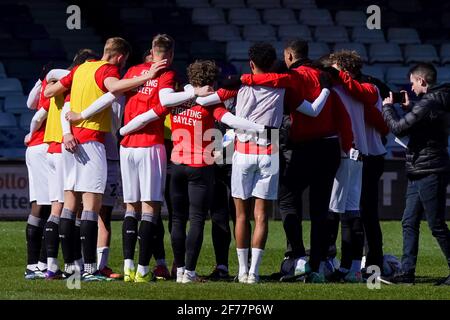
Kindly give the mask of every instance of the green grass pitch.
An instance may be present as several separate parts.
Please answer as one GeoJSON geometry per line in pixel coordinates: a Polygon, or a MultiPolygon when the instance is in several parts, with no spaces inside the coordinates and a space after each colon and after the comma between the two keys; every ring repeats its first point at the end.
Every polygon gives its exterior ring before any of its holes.
{"type": "MultiPolygon", "coordinates": [[[[450,299],[450,287],[434,287],[434,282],[441,277],[448,275],[448,268],[436,242],[432,237],[427,225],[422,224],[420,248],[417,272],[418,282],[415,286],[392,286],[382,285],[380,290],[369,290],[365,284],[312,284],[267,282],[255,285],[243,285],[234,283],[212,282],[183,285],[170,281],[160,281],[148,284],[131,284],[120,281],[95,283],[81,283],[81,290],[69,290],[64,281],[47,281],[43,280],[27,281],[23,276],[26,258],[25,241],[25,222],[0,222],[0,299],[140,299],[202,299],[237,300],[248,299],[252,300],[271,299],[294,300],[319,299],[384,299],[388,300],[399,299],[450,299]]],[[[269,227],[269,237],[261,268],[261,275],[268,275],[278,271],[284,253],[285,239],[281,223],[277,221],[271,221],[269,227]]],[[[400,257],[402,243],[400,222],[382,222],[384,236],[384,251],[400,257]]],[[[214,265],[214,257],[210,233],[211,225],[207,221],[203,246],[197,269],[200,275],[206,275],[211,272],[214,265]]],[[[113,222],[113,237],[111,251],[110,266],[115,270],[122,270],[121,231],[121,222],[113,222]]],[[[237,272],[237,261],[233,242],[230,251],[230,268],[232,273],[237,272]]],[[[166,231],[165,240],[166,244],[167,260],[170,266],[172,259],[169,235],[166,231]]],[[[304,224],[305,239],[308,239],[309,222],[304,224]]]]}

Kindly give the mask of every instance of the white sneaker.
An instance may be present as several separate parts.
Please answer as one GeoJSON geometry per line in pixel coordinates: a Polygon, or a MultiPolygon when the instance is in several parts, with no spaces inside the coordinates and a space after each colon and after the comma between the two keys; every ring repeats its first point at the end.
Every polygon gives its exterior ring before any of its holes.
{"type": "Polygon", "coordinates": [[[187,272],[185,272],[182,279],[182,283],[184,284],[196,282],[199,282],[199,278],[198,278],[197,274],[191,275],[187,272]]]}
{"type": "Polygon", "coordinates": [[[255,284],[259,282],[259,276],[255,274],[251,273],[250,275],[249,273],[247,280],[247,284],[255,284]]]}
{"type": "Polygon", "coordinates": [[[311,272],[311,269],[307,260],[303,258],[299,258],[296,263],[296,267],[294,273],[295,276],[301,276],[311,272]]]}
{"type": "Polygon", "coordinates": [[[248,273],[245,273],[241,275],[238,275],[238,282],[241,283],[247,283],[248,279],[248,273]]]}
{"type": "Polygon", "coordinates": [[[176,280],[177,283],[181,283],[183,282],[184,274],[185,274],[185,270],[184,269],[180,270],[177,269],[177,273],[176,280]]]}

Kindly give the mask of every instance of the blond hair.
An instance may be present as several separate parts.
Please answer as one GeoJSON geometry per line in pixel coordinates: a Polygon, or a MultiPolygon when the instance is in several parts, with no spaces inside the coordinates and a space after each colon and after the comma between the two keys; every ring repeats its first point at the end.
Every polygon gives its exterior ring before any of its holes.
{"type": "Polygon", "coordinates": [[[129,43],[124,39],[119,37],[114,37],[107,39],[107,40],[104,47],[104,55],[107,55],[112,56],[121,54],[125,56],[130,54],[131,52],[131,47],[129,43]]]}
{"type": "Polygon", "coordinates": [[[166,34],[158,34],[153,38],[152,43],[152,49],[155,53],[156,50],[159,53],[165,53],[173,51],[175,42],[173,38],[170,36],[166,34]]]}

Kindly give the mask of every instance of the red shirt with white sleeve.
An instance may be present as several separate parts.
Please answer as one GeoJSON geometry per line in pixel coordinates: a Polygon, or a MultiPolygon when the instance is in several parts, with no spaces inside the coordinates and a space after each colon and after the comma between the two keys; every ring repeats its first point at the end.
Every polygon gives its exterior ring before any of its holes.
{"type": "MultiPolygon", "coordinates": [[[[34,132],[27,146],[28,147],[39,145],[44,143],[43,141],[44,139],[46,123],[46,119],[44,121],[38,130],[34,132]]],[[[39,110],[42,108],[48,112],[50,105],[50,98],[46,98],[44,95],[44,92],[47,85],[47,81],[44,79],[42,82],[42,84],[37,110],[39,110]]]]}

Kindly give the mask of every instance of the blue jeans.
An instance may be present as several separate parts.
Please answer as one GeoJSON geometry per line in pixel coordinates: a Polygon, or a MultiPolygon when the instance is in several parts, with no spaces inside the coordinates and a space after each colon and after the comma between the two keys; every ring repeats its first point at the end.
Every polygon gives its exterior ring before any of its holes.
{"type": "Polygon", "coordinates": [[[447,260],[450,269],[450,232],[445,222],[446,200],[446,190],[448,182],[448,174],[444,173],[438,174],[431,174],[418,179],[408,179],[408,184],[406,196],[406,206],[404,212],[402,221],[403,233],[403,245],[402,268],[404,272],[415,273],[418,251],[420,222],[424,212],[428,223],[431,230],[447,260]]]}

